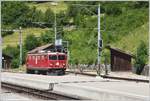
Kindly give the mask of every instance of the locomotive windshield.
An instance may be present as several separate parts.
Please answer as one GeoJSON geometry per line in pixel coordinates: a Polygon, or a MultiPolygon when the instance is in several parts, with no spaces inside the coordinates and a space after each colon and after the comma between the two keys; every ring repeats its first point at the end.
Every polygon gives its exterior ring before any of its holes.
{"type": "Polygon", "coordinates": [[[55,55],[49,55],[49,60],[65,60],[65,56],[63,55],[57,55],[59,56],[55,55]]]}
{"type": "Polygon", "coordinates": [[[59,55],[58,58],[58,60],[65,60],[65,56],[63,55],[59,55]]]}
{"type": "Polygon", "coordinates": [[[57,56],[55,55],[50,55],[49,58],[49,60],[57,60],[57,56]]]}

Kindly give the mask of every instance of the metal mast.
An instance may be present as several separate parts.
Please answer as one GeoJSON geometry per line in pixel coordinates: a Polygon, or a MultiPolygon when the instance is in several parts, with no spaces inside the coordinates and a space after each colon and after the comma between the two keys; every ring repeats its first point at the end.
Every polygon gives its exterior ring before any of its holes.
{"type": "Polygon", "coordinates": [[[54,26],[55,36],[55,46],[57,45],[57,41],[56,43],[57,37],[57,27],[56,29],[57,25],[56,18],[56,13],[54,14],[55,16],[54,26]]]}
{"type": "Polygon", "coordinates": [[[98,6],[98,71],[99,73],[98,74],[100,75],[100,57],[101,53],[99,52],[101,52],[102,44],[101,38],[100,27],[100,3],[98,6]]]}
{"type": "Polygon", "coordinates": [[[22,64],[22,36],[21,27],[19,27],[19,39],[20,51],[20,67],[22,64]]]}

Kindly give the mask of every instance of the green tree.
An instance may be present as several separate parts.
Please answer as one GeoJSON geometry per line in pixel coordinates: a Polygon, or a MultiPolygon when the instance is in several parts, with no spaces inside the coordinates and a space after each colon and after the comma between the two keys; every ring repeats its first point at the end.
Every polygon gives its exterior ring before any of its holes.
{"type": "Polygon", "coordinates": [[[28,51],[33,49],[39,46],[40,45],[40,41],[35,35],[31,34],[27,36],[24,43],[26,44],[24,44],[26,49],[27,51],[28,49],[28,51]]]}
{"type": "Polygon", "coordinates": [[[144,41],[141,41],[137,49],[137,52],[135,61],[136,73],[139,74],[141,73],[144,67],[148,60],[148,48],[145,42],[144,44],[144,41]]]}
{"type": "Polygon", "coordinates": [[[12,24],[10,25],[14,24],[14,26],[16,22],[20,21],[24,21],[24,15],[27,14],[28,10],[29,12],[29,7],[27,6],[25,2],[15,1],[11,2],[13,1],[2,1],[2,8],[1,6],[2,10],[1,8],[2,14],[1,12],[2,16],[2,24],[9,25],[7,24],[12,24]]]}
{"type": "Polygon", "coordinates": [[[3,52],[8,55],[12,57],[12,61],[11,66],[13,68],[18,68],[19,66],[19,53],[20,53],[18,45],[17,47],[7,46],[7,47],[3,49],[3,52]]]}
{"type": "Polygon", "coordinates": [[[19,55],[19,47],[17,46],[18,47],[13,47],[8,45],[7,47],[3,49],[3,52],[8,55],[14,58],[18,57],[19,55]]]}
{"type": "Polygon", "coordinates": [[[122,9],[120,7],[112,5],[109,5],[109,6],[105,8],[105,13],[109,15],[116,15],[114,16],[121,14],[122,13],[122,9]]]}
{"type": "Polygon", "coordinates": [[[32,22],[39,22],[44,21],[44,14],[41,10],[37,10],[35,6],[33,6],[30,10],[27,15],[28,20],[32,22]]]}
{"type": "Polygon", "coordinates": [[[67,12],[62,11],[61,12],[57,14],[57,25],[60,25],[58,26],[63,25],[67,25],[69,22],[69,18],[67,14],[65,13],[67,12]]]}
{"type": "Polygon", "coordinates": [[[19,68],[19,58],[16,58],[12,60],[11,67],[14,68],[19,68]]]}
{"type": "Polygon", "coordinates": [[[54,26],[54,12],[49,8],[48,8],[45,13],[45,17],[44,18],[45,22],[49,23],[48,24],[48,27],[52,27],[53,24],[54,26]]]}
{"type": "Polygon", "coordinates": [[[54,38],[54,32],[52,31],[45,31],[45,32],[41,34],[40,38],[42,43],[44,44],[48,43],[53,42],[54,38]]]}

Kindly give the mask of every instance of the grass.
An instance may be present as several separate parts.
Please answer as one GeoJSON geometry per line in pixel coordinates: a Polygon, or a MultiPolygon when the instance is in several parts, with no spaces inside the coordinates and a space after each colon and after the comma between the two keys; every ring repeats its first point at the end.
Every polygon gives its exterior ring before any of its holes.
{"type": "Polygon", "coordinates": [[[56,13],[60,13],[58,12],[65,11],[67,8],[67,4],[66,4],[62,1],[56,2],[59,3],[55,6],[52,5],[51,2],[41,3],[29,3],[28,5],[31,7],[35,6],[37,9],[43,11],[41,12],[45,12],[48,8],[50,8],[56,13]]]}
{"type": "Polygon", "coordinates": [[[147,23],[143,25],[142,26],[135,29],[126,36],[121,38],[121,40],[116,42],[117,43],[113,43],[112,45],[126,51],[132,52],[130,53],[135,54],[138,46],[140,42],[140,40],[142,40],[146,43],[148,44],[148,23],[147,23]]]}
{"type": "MultiPolygon", "coordinates": [[[[67,8],[67,4],[62,1],[59,1],[57,6],[53,6],[52,7],[51,2],[39,3],[28,3],[29,7],[31,7],[35,6],[37,9],[43,11],[41,12],[45,12],[48,8],[50,8],[56,13],[60,13],[58,12],[65,11],[67,8]]],[[[3,39],[3,47],[4,49],[7,45],[14,46],[18,45],[19,41],[19,33],[17,32],[15,32],[11,35],[5,36],[3,39]]],[[[27,35],[32,33],[38,37],[39,35],[40,37],[40,34],[46,30],[48,29],[36,28],[26,28],[24,29],[23,30],[23,35],[22,33],[23,41],[24,41],[27,35]]]]}
{"type": "MultiPolygon", "coordinates": [[[[108,15],[105,16],[105,20],[101,18],[101,29],[105,29],[107,31],[102,32],[102,36],[104,44],[110,43],[113,46],[122,49],[122,50],[130,52],[135,55],[137,47],[138,47],[140,40],[144,40],[147,44],[148,42],[148,9],[146,8],[141,8],[137,9],[129,9],[128,11],[122,12],[122,14],[114,16],[108,15]]],[[[92,62],[96,61],[97,57],[97,30],[92,30],[76,29],[78,30],[73,30],[64,34],[64,39],[69,41],[70,59],[70,61],[75,63],[76,62],[85,63],[92,62]]],[[[40,9],[43,13],[44,12],[49,8],[50,8],[56,13],[58,13],[62,11],[66,11],[67,7],[67,4],[63,2],[59,1],[57,6],[53,6],[52,7],[51,2],[39,3],[29,3],[27,4],[31,7],[35,6],[39,11],[40,9]]],[[[19,37],[18,33],[14,33],[14,34],[4,37],[3,42],[3,47],[6,47],[7,45],[16,46],[18,43],[19,37]]],[[[23,40],[25,39],[27,35],[32,33],[36,35],[36,36],[40,36],[40,33],[44,32],[47,29],[33,28],[26,28],[28,29],[23,29],[23,40]]],[[[92,16],[91,19],[89,16],[85,19],[82,20],[87,22],[85,22],[86,27],[97,27],[97,20],[96,16],[92,16]]],[[[105,60],[102,52],[102,56],[101,60],[105,60]]]]}
{"type": "MultiPolygon", "coordinates": [[[[3,47],[4,49],[7,45],[14,46],[18,45],[19,41],[19,32],[15,32],[11,35],[5,36],[3,39],[3,47]]],[[[38,37],[39,37],[41,33],[46,31],[47,30],[49,29],[35,28],[24,28],[22,31],[22,35],[23,43],[27,35],[32,34],[33,34],[38,37]]]]}
{"type": "Polygon", "coordinates": [[[12,69],[12,68],[8,70],[8,71],[16,73],[16,72],[19,73],[25,73],[26,71],[26,66],[24,65],[22,66],[21,66],[17,68],[12,69]]]}

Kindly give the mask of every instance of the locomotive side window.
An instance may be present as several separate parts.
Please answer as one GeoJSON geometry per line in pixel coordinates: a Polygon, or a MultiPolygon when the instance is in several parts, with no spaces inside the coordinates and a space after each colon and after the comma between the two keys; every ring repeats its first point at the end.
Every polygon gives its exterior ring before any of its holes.
{"type": "Polygon", "coordinates": [[[58,58],[58,60],[65,60],[65,56],[63,55],[59,55],[58,58]]]}
{"type": "Polygon", "coordinates": [[[35,56],[32,56],[33,61],[35,58],[35,56]]]}
{"type": "Polygon", "coordinates": [[[57,56],[55,55],[50,55],[49,58],[49,60],[57,60],[57,56]]]}
{"type": "Polygon", "coordinates": [[[47,56],[45,55],[44,54],[44,59],[47,60],[47,56]]]}
{"type": "Polygon", "coordinates": [[[41,60],[44,60],[44,56],[41,56],[41,60]]]}
{"type": "Polygon", "coordinates": [[[31,60],[31,56],[27,56],[29,57],[28,60],[31,60]]]}
{"type": "Polygon", "coordinates": [[[37,60],[40,60],[40,56],[37,56],[37,60]]]}

